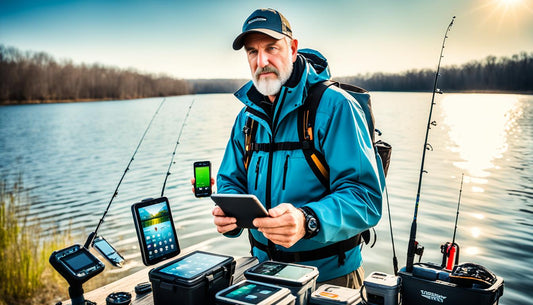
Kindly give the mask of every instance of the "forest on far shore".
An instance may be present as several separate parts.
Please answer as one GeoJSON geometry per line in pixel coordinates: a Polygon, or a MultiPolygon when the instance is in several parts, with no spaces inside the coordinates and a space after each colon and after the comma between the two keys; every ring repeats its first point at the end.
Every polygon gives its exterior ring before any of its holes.
{"type": "MultiPolygon", "coordinates": [[[[50,54],[42,52],[21,51],[15,48],[0,45],[0,104],[13,104],[26,103],[115,99],[119,100],[152,97],[210,93],[232,93],[248,80],[240,79],[215,79],[185,80],[163,75],[142,74],[132,69],[122,69],[95,64],[74,64],[69,60],[56,61],[50,54]]],[[[445,91],[492,92],[533,92],[533,53],[522,52],[508,57],[489,56],[483,59],[471,61],[459,66],[446,66],[440,68],[439,87],[445,91]]],[[[334,77],[335,80],[359,86],[371,91],[419,91],[426,92],[432,90],[436,70],[428,69],[414,69],[398,73],[371,73],[345,77],[334,77]]]]}

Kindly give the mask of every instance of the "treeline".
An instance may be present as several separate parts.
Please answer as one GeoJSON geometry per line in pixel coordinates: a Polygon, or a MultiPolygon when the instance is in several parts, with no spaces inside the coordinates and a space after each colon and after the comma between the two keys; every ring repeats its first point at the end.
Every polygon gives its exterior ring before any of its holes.
{"type": "Polygon", "coordinates": [[[161,96],[181,95],[190,93],[189,83],[184,80],[180,80],[165,76],[158,76],[142,74],[130,69],[122,69],[94,64],[89,65],[85,64],[75,65],[69,60],[59,62],[47,53],[41,52],[22,52],[15,48],[0,45],[0,103],[19,103],[40,101],[81,100],[116,99],[128,99],[161,96]]]}
{"type": "MultiPolygon", "coordinates": [[[[459,66],[453,66],[441,67],[437,86],[445,91],[486,91],[533,92],[533,53],[522,52],[509,57],[501,57],[489,56],[482,60],[469,62],[459,66]]],[[[428,69],[412,70],[400,73],[377,73],[338,78],[339,81],[350,83],[374,91],[432,91],[436,71],[428,69]]]]}
{"type": "Polygon", "coordinates": [[[231,93],[236,91],[249,80],[243,79],[192,79],[188,81],[191,87],[191,91],[194,93],[208,94],[209,93],[231,93]]]}
{"type": "MultiPolygon", "coordinates": [[[[501,57],[489,56],[484,59],[470,62],[459,66],[447,66],[441,67],[438,85],[444,91],[467,91],[516,92],[533,92],[533,53],[522,52],[510,57],[501,57]]],[[[372,73],[346,77],[334,77],[335,80],[359,86],[371,91],[417,91],[426,92],[432,90],[435,77],[436,69],[416,69],[398,73],[372,73]]],[[[215,80],[208,80],[190,81],[194,93],[228,93],[233,92],[245,82],[245,80],[219,79],[215,80]]]]}

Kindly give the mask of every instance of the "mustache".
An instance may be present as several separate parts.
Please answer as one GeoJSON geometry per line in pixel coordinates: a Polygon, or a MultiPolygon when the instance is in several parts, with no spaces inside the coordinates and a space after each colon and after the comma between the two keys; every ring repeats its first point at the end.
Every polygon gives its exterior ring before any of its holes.
{"type": "Polygon", "coordinates": [[[279,70],[274,67],[270,66],[266,66],[262,68],[258,67],[254,74],[257,79],[261,73],[275,73],[277,77],[278,75],[279,77],[279,70]]]}

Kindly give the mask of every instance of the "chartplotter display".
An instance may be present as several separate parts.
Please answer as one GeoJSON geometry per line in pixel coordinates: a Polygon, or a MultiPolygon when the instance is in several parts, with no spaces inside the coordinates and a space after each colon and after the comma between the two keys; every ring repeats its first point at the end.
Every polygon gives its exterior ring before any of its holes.
{"type": "Polygon", "coordinates": [[[180,250],[168,201],[166,197],[143,201],[132,205],[132,211],[141,250],[144,265],[151,265],[179,254],[180,250]]]}

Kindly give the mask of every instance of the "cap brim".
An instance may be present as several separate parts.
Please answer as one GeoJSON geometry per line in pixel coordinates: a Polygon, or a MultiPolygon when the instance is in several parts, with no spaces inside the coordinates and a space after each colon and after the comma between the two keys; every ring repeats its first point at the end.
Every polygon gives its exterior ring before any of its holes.
{"type": "Polygon", "coordinates": [[[252,29],[242,33],[238,36],[236,38],[233,43],[233,48],[234,50],[238,50],[242,48],[244,44],[244,40],[246,35],[254,32],[261,33],[265,34],[272,37],[273,38],[278,40],[288,36],[284,34],[268,29],[264,29],[258,28],[260,29],[252,29]]]}

